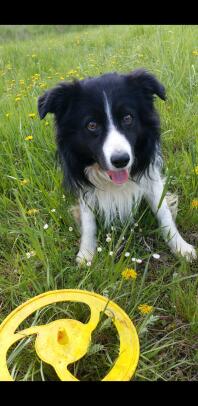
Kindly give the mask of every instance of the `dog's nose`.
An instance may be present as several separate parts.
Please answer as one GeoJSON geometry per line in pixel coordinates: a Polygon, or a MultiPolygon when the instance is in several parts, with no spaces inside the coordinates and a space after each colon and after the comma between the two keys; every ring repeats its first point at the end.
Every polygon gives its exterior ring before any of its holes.
{"type": "Polygon", "coordinates": [[[117,168],[121,168],[125,167],[128,163],[130,159],[130,157],[128,153],[116,153],[111,156],[111,162],[113,166],[117,168]]]}

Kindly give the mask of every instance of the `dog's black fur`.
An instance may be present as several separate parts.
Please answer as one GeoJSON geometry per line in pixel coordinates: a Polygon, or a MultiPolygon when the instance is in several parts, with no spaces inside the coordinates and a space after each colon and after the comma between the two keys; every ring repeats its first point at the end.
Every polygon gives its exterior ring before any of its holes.
{"type": "Polygon", "coordinates": [[[102,151],[102,147],[107,133],[107,126],[104,108],[104,90],[110,103],[111,103],[114,121],[118,130],[125,135],[131,146],[134,152],[135,160],[131,168],[130,177],[134,179],[143,174],[154,160],[157,152],[159,153],[160,131],[159,117],[154,107],[154,94],[165,100],[165,88],[154,76],[143,69],[138,69],[128,74],[108,73],[98,77],[85,79],[80,81],[68,82],[62,82],[54,88],[45,92],[38,100],[38,109],[41,120],[45,117],[47,113],[53,113],[55,117],[57,145],[63,168],[65,183],[67,187],[76,192],[90,183],[85,174],[85,168],[97,162],[103,170],[107,170],[106,165],[102,151]],[[97,121],[98,125],[97,131],[91,133],[87,128],[87,124],[92,120],[97,121]],[[133,118],[132,125],[126,126],[122,121],[122,116],[130,113],[133,118]]]}

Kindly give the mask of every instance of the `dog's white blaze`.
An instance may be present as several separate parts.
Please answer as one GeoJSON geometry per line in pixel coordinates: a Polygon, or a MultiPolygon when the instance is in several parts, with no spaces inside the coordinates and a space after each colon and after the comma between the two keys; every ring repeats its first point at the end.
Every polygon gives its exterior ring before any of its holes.
{"type": "Polygon", "coordinates": [[[105,141],[103,145],[103,151],[105,159],[109,169],[113,170],[114,169],[115,169],[111,162],[111,156],[115,153],[128,153],[130,158],[130,160],[125,168],[129,168],[133,163],[134,159],[132,155],[132,150],[130,145],[126,137],[117,130],[113,122],[113,121],[109,104],[107,98],[105,91],[104,93],[105,105],[105,109],[108,119],[108,133],[105,141]]]}

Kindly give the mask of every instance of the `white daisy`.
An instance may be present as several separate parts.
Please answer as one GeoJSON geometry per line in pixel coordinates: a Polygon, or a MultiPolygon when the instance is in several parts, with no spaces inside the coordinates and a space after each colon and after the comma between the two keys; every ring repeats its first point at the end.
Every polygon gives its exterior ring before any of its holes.
{"type": "Polygon", "coordinates": [[[97,249],[98,252],[101,252],[102,250],[101,246],[100,248],[99,246],[97,249]]]}
{"type": "Polygon", "coordinates": [[[36,255],[35,251],[31,251],[26,253],[26,257],[29,259],[31,257],[36,255]]]}
{"type": "Polygon", "coordinates": [[[49,225],[46,223],[43,227],[45,230],[48,229],[49,225]]]}
{"type": "Polygon", "coordinates": [[[160,258],[160,255],[156,253],[155,252],[152,256],[153,258],[158,259],[160,258]]]}

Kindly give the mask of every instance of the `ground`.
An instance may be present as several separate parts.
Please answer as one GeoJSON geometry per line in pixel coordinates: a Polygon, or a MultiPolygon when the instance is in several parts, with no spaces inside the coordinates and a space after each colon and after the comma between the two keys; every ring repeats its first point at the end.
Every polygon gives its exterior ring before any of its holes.
{"type": "MultiPolygon", "coordinates": [[[[48,88],[63,80],[79,79],[111,71],[128,72],[138,67],[144,67],[156,75],[166,88],[167,101],[155,100],[161,118],[162,148],[164,159],[164,173],[167,177],[167,189],[179,195],[178,227],[183,237],[197,247],[198,225],[198,165],[197,108],[198,96],[197,87],[198,51],[196,38],[198,33],[198,26],[124,26],[0,26],[1,45],[0,74],[1,97],[0,106],[1,150],[0,175],[0,321],[24,301],[48,290],[67,288],[86,289],[107,296],[121,306],[132,320],[139,334],[141,353],[134,380],[197,380],[197,342],[198,324],[197,287],[198,283],[197,262],[189,263],[172,255],[162,239],[156,221],[147,206],[143,202],[137,214],[135,225],[127,224],[124,228],[119,224],[113,224],[114,229],[105,230],[100,220],[98,240],[99,249],[91,266],[79,269],[74,261],[78,251],[80,232],[69,210],[76,200],[63,189],[61,171],[55,160],[55,150],[53,120],[50,115],[40,122],[37,111],[37,98],[48,88]],[[134,269],[129,279],[125,279],[122,273],[126,268],[134,269]],[[151,307],[138,307],[144,303],[151,307]],[[135,258],[143,261],[134,262],[135,258]]],[[[102,379],[111,367],[118,353],[118,342],[115,327],[103,318],[94,334],[88,354],[70,369],[81,380],[102,379]]],[[[35,356],[32,339],[24,340],[8,353],[8,365],[13,378],[19,380],[46,380],[57,379],[54,371],[35,356]]],[[[65,316],[87,322],[90,310],[84,304],[60,304],[42,309],[28,319],[20,328],[27,327],[33,323],[42,324],[65,316]]]]}

